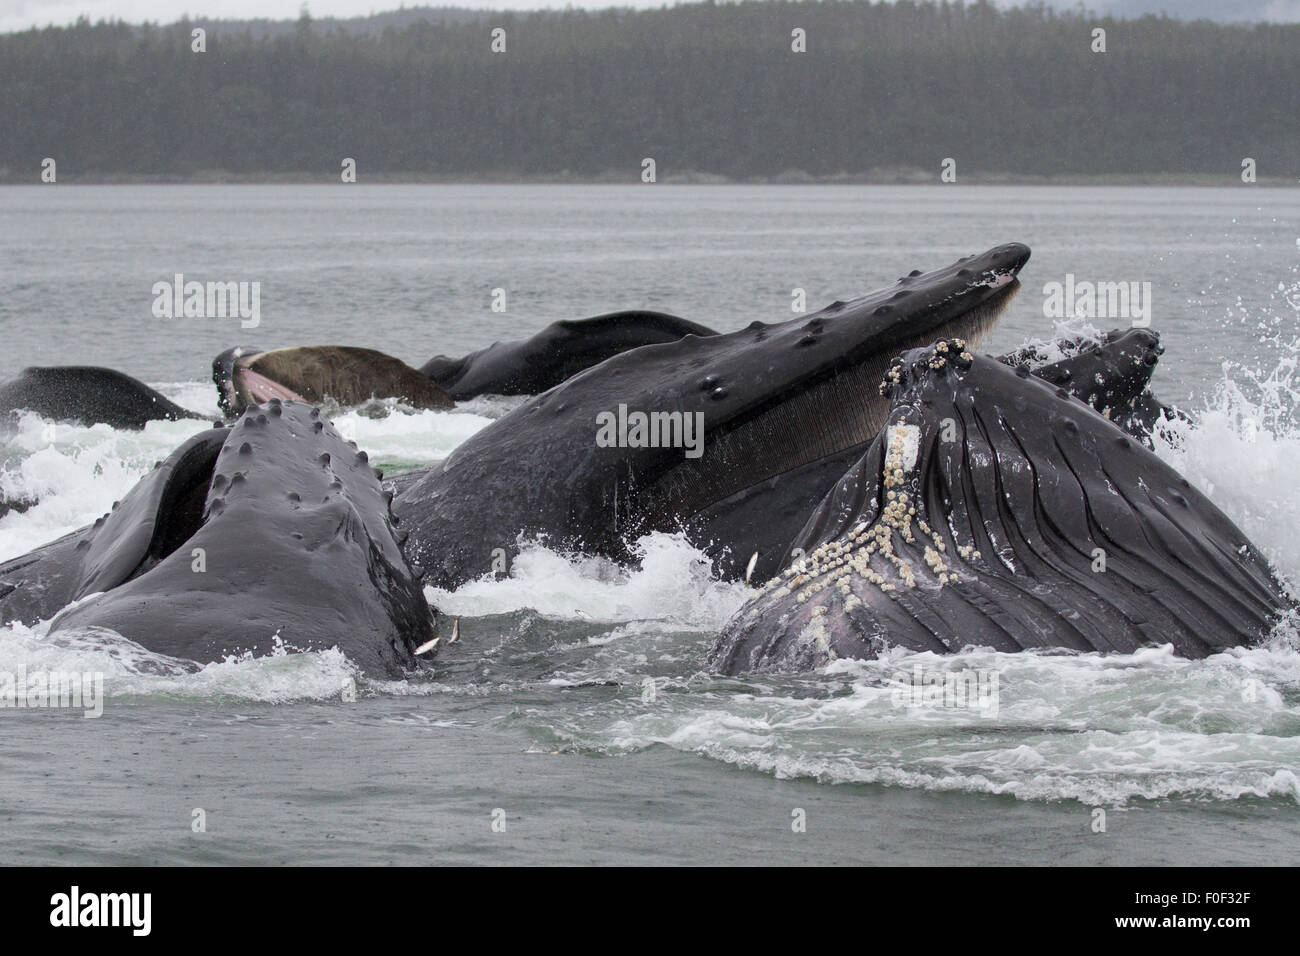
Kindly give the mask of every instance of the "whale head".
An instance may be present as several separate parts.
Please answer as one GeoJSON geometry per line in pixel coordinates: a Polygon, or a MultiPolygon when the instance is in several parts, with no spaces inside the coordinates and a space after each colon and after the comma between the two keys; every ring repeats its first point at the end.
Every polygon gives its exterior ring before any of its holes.
{"type": "Polygon", "coordinates": [[[433,620],[417,577],[403,556],[389,498],[363,452],[344,440],[318,410],[300,403],[274,400],[249,407],[233,426],[213,428],[187,441],[134,487],[113,511],[86,529],[0,567],[0,580],[9,584],[7,600],[28,601],[25,616],[47,617],[56,608],[75,601],[52,620],[51,631],[91,627],[108,628],[151,650],[204,663],[247,652],[264,655],[280,645],[305,650],[338,647],[365,673],[396,676],[415,666],[414,652],[433,637],[433,620]]]}
{"type": "Polygon", "coordinates": [[[816,501],[878,432],[889,406],[874,389],[893,354],[943,335],[961,335],[976,343],[989,332],[1018,287],[1017,275],[1030,255],[1028,247],[1010,242],[927,273],[915,271],[885,289],[779,324],[756,322],[739,331],[635,348],[611,358],[532,399],[468,439],[443,463],[401,488],[394,507],[413,532],[408,551],[428,567],[440,585],[451,586],[492,569],[498,549],[510,550],[519,533],[545,535],[556,544],[613,555],[625,554],[626,542],[651,531],[685,529],[723,561],[743,567],[754,551],[770,564],[806,518],[816,501]]]}
{"type": "Polygon", "coordinates": [[[266,351],[244,346],[234,347],[219,354],[212,362],[213,380],[217,387],[219,404],[225,414],[233,417],[252,404],[277,399],[319,404],[328,398],[342,406],[355,405],[372,398],[398,398],[418,408],[449,408],[455,403],[444,389],[425,375],[393,357],[372,349],[331,345],[284,348],[266,351]]]}
{"type": "Polygon", "coordinates": [[[886,372],[879,391],[891,406],[878,437],[818,506],[790,548],[787,568],[732,617],[709,656],[712,666],[726,673],[765,669],[804,670],[844,657],[869,658],[892,646],[948,653],[973,644],[1008,651],[1035,648],[1131,652],[1141,645],[1168,642],[1183,656],[1195,657],[1260,639],[1291,602],[1264,560],[1230,519],[1154,454],[1065,388],[971,352],[962,340],[945,340],[898,356],[886,372]]]}

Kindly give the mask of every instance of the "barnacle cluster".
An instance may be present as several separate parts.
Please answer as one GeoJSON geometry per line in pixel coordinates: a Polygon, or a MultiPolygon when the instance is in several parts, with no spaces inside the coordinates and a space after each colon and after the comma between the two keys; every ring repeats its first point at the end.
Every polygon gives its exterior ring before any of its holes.
{"type": "MultiPolygon", "coordinates": [[[[839,591],[848,611],[862,602],[852,591],[855,577],[886,593],[917,586],[917,573],[906,554],[918,551],[931,576],[941,586],[957,580],[943,537],[918,515],[916,504],[919,488],[916,473],[921,431],[914,425],[894,424],[886,430],[886,456],[882,470],[884,502],[876,521],[860,523],[846,535],[824,544],[804,556],[766,586],[770,594],[778,598],[793,594],[799,603],[805,603],[832,587],[839,591]]],[[[924,367],[938,371],[951,362],[960,367],[968,367],[973,358],[962,339],[940,340],[922,359],[924,367]]],[[[881,385],[882,392],[903,381],[904,360],[895,358],[881,385]]],[[[956,549],[961,560],[979,559],[979,552],[969,545],[958,545],[956,549]]],[[[816,607],[813,614],[825,613],[823,607],[816,607]]]]}
{"type": "MultiPolygon", "coordinates": [[[[951,362],[961,368],[969,368],[973,360],[973,356],[967,348],[966,340],[959,338],[938,341],[920,361],[931,371],[941,371],[951,362]]],[[[905,356],[895,356],[887,370],[879,388],[881,396],[888,396],[892,388],[902,384],[904,375],[905,356]]]]}

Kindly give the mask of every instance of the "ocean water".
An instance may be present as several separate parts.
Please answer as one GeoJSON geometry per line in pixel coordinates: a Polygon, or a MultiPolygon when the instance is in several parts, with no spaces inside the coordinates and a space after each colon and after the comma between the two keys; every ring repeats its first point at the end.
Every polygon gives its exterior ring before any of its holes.
{"type": "MultiPolygon", "coordinates": [[[[0,847],[8,861],[80,863],[614,862],[905,863],[1289,863],[1300,840],[1300,657],[1294,628],[1283,625],[1266,645],[1191,663],[1156,647],[1128,657],[1052,654],[893,655],[792,677],[718,678],[702,666],[713,635],[748,592],[712,577],[702,556],[674,536],[654,535],[632,570],[531,544],[505,579],[426,593],[446,613],[461,616],[462,641],[444,651],[432,681],[365,681],[340,652],[276,654],[199,666],[153,654],[110,633],[47,636],[43,626],[0,628],[0,671],[76,670],[105,674],[103,717],[85,720],[79,712],[0,709],[0,847]],[[900,694],[897,681],[919,668],[927,674],[996,676],[992,707],[934,706],[900,694]]],[[[0,378],[31,364],[104,364],[143,378],[186,407],[217,416],[209,359],[229,345],[351,344],[379,348],[415,363],[527,334],[553,320],[636,306],[666,310],[725,330],[790,315],[791,290],[805,289],[810,310],[1007,240],[1033,247],[1022,289],[985,350],[1128,323],[1045,316],[1044,284],[1066,280],[1150,282],[1151,323],[1165,338],[1155,390],[1196,414],[1158,449],[1241,525],[1290,581],[1300,581],[1300,441],[1295,374],[1300,334],[1300,190],[1005,187],[681,187],[659,186],[17,187],[0,189],[0,378]],[[180,272],[188,278],[261,282],[261,325],[242,330],[237,319],[154,319],[152,285],[180,272]],[[506,290],[507,312],[490,311],[492,289],[506,290]]],[[[0,561],[98,517],[201,422],[153,423],[142,432],[58,426],[25,415],[0,450],[0,493],[41,503],[0,519],[0,561]]],[[[448,412],[340,412],[335,418],[385,471],[437,461],[519,400],[485,397],[448,412]]]]}

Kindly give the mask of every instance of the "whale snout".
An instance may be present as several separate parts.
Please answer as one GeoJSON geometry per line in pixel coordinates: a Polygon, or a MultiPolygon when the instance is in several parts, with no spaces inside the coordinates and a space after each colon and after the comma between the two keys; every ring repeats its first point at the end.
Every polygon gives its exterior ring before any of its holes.
{"type": "Polygon", "coordinates": [[[366,454],[347,441],[315,407],[276,399],[249,407],[233,426],[213,429],[189,440],[134,488],[113,512],[75,536],[71,561],[58,552],[71,576],[63,603],[74,600],[51,621],[51,631],[91,627],[108,628],[156,652],[205,663],[237,653],[271,654],[279,644],[301,650],[341,649],[363,673],[396,677],[417,666],[414,652],[434,637],[434,618],[421,589],[420,572],[406,561],[390,500],[366,454]]]}
{"type": "Polygon", "coordinates": [[[262,353],[261,349],[248,346],[237,346],[226,350],[214,358],[212,364],[212,377],[218,392],[218,403],[224,414],[232,418],[240,414],[250,402],[250,397],[241,387],[241,380],[248,363],[258,355],[262,353]]]}

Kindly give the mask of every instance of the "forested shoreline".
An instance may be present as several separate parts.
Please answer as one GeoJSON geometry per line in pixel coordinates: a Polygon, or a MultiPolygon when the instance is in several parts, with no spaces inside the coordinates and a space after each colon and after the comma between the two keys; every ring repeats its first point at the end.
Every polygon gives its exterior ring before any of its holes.
{"type": "Polygon", "coordinates": [[[951,159],[958,181],[1114,180],[1153,177],[1161,181],[1240,182],[1243,158],[1254,159],[1260,181],[1297,181],[1300,169],[1300,29],[1297,25],[1226,25],[1151,17],[1125,21],[1033,8],[1001,10],[984,3],[767,2],[707,3],[657,9],[437,16],[374,32],[347,31],[302,17],[291,30],[259,31],[186,21],[166,26],[89,23],[0,35],[0,181],[38,183],[47,157],[57,162],[58,181],[302,180],[338,183],[343,159],[355,159],[358,180],[535,180],[641,182],[646,158],[652,158],[658,181],[939,181],[943,161],[951,159]],[[196,53],[193,30],[202,27],[205,51],[196,53]],[[1098,27],[1104,31],[1105,52],[1096,52],[1098,27]]]}

